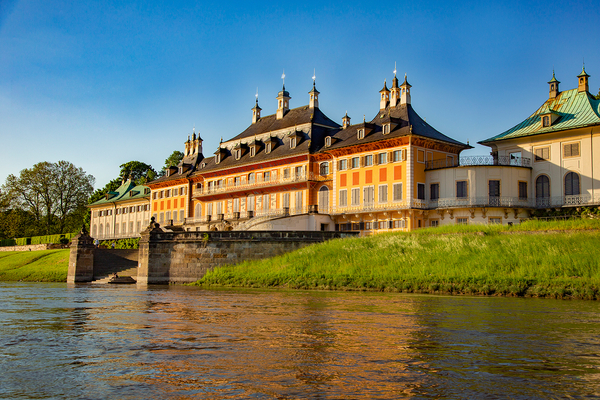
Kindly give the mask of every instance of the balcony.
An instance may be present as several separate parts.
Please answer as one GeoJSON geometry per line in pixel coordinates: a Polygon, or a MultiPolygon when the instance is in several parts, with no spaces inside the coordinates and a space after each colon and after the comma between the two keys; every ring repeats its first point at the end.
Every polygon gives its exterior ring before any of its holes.
{"type": "Polygon", "coordinates": [[[428,161],[427,160],[425,170],[431,170],[456,167],[465,166],[504,166],[523,167],[532,168],[531,159],[527,158],[504,156],[497,157],[491,156],[465,156],[458,159],[447,159],[428,161]]]}
{"type": "Polygon", "coordinates": [[[271,179],[264,181],[257,181],[228,185],[224,184],[218,187],[214,187],[210,188],[206,186],[202,188],[194,188],[192,193],[194,197],[198,197],[231,192],[257,189],[302,182],[315,181],[327,181],[333,179],[333,174],[323,175],[312,173],[306,173],[308,174],[296,175],[286,177],[282,176],[276,179],[271,179]]]}

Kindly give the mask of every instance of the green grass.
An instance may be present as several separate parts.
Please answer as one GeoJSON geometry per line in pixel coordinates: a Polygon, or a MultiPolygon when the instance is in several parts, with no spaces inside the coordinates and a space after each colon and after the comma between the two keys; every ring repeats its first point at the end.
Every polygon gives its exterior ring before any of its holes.
{"type": "Polygon", "coordinates": [[[26,251],[16,252],[0,252],[0,281],[26,281],[49,282],[66,282],[70,249],[62,249],[60,250],[26,251]]]}
{"type": "Polygon", "coordinates": [[[207,286],[248,287],[279,287],[305,289],[362,290],[434,293],[501,295],[567,298],[599,299],[600,277],[600,220],[580,220],[576,221],[546,222],[531,221],[517,227],[468,225],[425,229],[412,233],[395,233],[381,234],[370,237],[336,240],[314,245],[277,257],[214,269],[195,284],[207,286]],[[531,234],[540,231],[559,231],[551,234],[531,234]]]}

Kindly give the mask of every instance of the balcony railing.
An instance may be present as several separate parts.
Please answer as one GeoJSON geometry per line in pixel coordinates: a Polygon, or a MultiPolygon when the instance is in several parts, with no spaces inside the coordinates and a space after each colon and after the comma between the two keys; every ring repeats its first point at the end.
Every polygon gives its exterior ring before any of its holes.
{"type": "Polygon", "coordinates": [[[334,179],[332,174],[323,175],[314,173],[306,173],[308,174],[295,175],[287,177],[282,176],[275,179],[256,181],[229,185],[223,184],[217,187],[211,187],[205,186],[201,188],[193,188],[193,196],[201,196],[252,189],[261,188],[293,183],[312,181],[326,181],[334,179]]]}
{"type": "Polygon", "coordinates": [[[429,161],[426,162],[426,169],[429,170],[465,166],[506,166],[527,167],[531,167],[531,159],[522,157],[500,156],[496,157],[492,156],[465,156],[458,159],[445,159],[429,161]]]}

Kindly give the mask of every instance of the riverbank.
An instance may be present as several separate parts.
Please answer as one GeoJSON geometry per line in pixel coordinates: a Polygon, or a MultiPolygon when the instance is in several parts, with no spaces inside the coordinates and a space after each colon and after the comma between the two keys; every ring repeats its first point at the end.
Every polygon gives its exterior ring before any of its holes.
{"type": "Polygon", "coordinates": [[[24,251],[8,252],[0,252],[0,281],[18,281],[41,282],[66,282],[70,249],[61,249],[58,250],[24,251]]]}
{"type": "Polygon", "coordinates": [[[195,284],[200,286],[241,287],[270,287],[300,289],[383,291],[417,293],[514,296],[586,299],[600,300],[600,220],[580,220],[559,222],[527,222],[515,227],[501,226],[451,226],[421,230],[410,233],[387,233],[364,238],[337,240],[311,246],[277,257],[215,269],[195,284]]]}

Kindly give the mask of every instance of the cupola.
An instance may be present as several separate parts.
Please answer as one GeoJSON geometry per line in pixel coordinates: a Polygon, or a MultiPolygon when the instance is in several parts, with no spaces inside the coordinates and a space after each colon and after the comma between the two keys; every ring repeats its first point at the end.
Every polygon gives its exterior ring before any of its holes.
{"type": "Polygon", "coordinates": [[[407,81],[407,77],[405,73],[405,79],[402,85],[400,85],[400,94],[401,92],[400,100],[400,104],[402,105],[407,104],[411,104],[411,100],[410,89],[412,87],[407,81]]]}
{"type": "Polygon", "coordinates": [[[555,78],[555,74],[553,70],[553,75],[551,80],[548,82],[549,86],[549,98],[552,99],[556,98],[560,92],[559,91],[559,86],[560,82],[555,78]]]}
{"type": "Polygon", "coordinates": [[[396,70],[394,70],[394,74],[393,83],[391,90],[390,108],[391,107],[396,107],[396,106],[400,101],[400,88],[398,85],[398,80],[396,76],[396,70]]]}
{"type": "Polygon", "coordinates": [[[316,89],[315,85],[315,81],[313,79],[313,87],[311,91],[309,93],[309,108],[317,108],[319,107],[318,102],[318,96],[320,92],[316,89]]]}
{"type": "Polygon", "coordinates": [[[589,88],[588,79],[590,77],[585,71],[585,66],[583,66],[582,72],[577,76],[579,80],[578,91],[579,92],[589,92],[589,88]]]}
{"type": "Polygon", "coordinates": [[[253,113],[252,122],[252,124],[254,124],[259,120],[261,116],[260,115],[261,109],[258,104],[258,95],[257,93],[255,105],[252,109],[253,113]]]}
{"type": "Polygon", "coordinates": [[[380,101],[380,109],[382,110],[386,108],[389,101],[389,96],[390,92],[387,87],[386,81],[384,79],[384,86],[380,91],[380,96],[381,94],[380,101]]]}
{"type": "Polygon", "coordinates": [[[350,124],[350,119],[351,119],[346,112],[345,116],[342,119],[343,124],[342,125],[343,129],[346,129],[350,124]]]}

